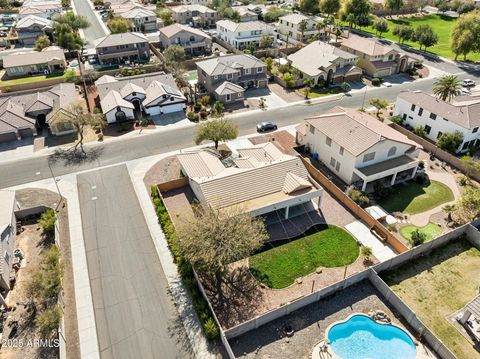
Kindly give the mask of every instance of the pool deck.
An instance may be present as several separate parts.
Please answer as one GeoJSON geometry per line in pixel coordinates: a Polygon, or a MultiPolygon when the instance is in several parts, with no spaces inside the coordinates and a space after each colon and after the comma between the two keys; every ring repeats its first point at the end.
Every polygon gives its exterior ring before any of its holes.
{"type": "MultiPolygon", "coordinates": [[[[394,311],[386,302],[378,291],[373,287],[369,281],[363,281],[318,302],[314,303],[296,311],[287,316],[277,319],[255,330],[251,331],[229,341],[235,356],[239,358],[273,358],[278,357],[278,353],[282,353],[282,357],[286,358],[325,359],[340,359],[332,352],[331,348],[321,356],[318,350],[313,351],[314,347],[320,343],[325,337],[325,332],[330,325],[336,322],[345,320],[349,315],[356,313],[366,313],[377,310],[383,310],[391,319],[393,324],[397,325],[412,334],[407,325],[399,316],[395,315],[394,311]],[[293,337],[286,337],[282,330],[288,323],[295,331],[293,337]]],[[[438,358],[431,350],[415,340],[417,347],[417,359],[438,358]]]]}

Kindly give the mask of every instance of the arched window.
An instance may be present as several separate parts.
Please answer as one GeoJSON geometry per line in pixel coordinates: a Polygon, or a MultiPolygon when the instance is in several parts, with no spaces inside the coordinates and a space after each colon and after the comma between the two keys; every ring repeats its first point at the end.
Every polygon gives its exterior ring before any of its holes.
{"type": "Polygon", "coordinates": [[[388,152],[388,157],[390,157],[396,154],[396,147],[394,146],[390,148],[388,152]]]}

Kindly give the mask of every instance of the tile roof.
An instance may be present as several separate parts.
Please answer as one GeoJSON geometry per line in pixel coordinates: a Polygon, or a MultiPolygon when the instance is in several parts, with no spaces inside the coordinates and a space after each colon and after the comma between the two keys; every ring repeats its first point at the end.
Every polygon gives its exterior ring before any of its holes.
{"type": "MultiPolygon", "coordinates": [[[[305,122],[330,138],[340,146],[353,155],[358,156],[376,144],[386,139],[418,147],[417,143],[409,139],[404,135],[370,115],[353,109],[344,108],[337,106],[326,113],[320,116],[305,119],[305,122]]],[[[301,131],[302,127],[296,128],[301,131]]]]}
{"type": "Polygon", "coordinates": [[[348,38],[344,39],[341,44],[341,45],[355,50],[368,55],[373,56],[385,55],[392,51],[397,51],[393,47],[385,45],[380,44],[374,39],[350,34],[348,38]]]}
{"type": "Polygon", "coordinates": [[[255,21],[241,22],[237,23],[230,20],[221,20],[216,22],[218,28],[219,26],[224,28],[231,32],[239,32],[258,31],[271,30],[273,33],[273,28],[269,25],[263,22],[259,21],[255,21]]]}
{"type": "Polygon", "coordinates": [[[317,40],[302,48],[286,58],[292,62],[292,66],[311,76],[316,76],[324,72],[323,70],[331,65],[338,59],[354,59],[358,57],[339,48],[321,41],[317,40]]]}
{"type": "Polygon", "coordinates": [[[20,52],[7,55],[3,57],[3,67],[6,68],[29,65],[42,64],[50,62],[55,60],[62,61],[66,61],[65,56],[63,49],[53,46],[51,46],[46,48],[39,52],[38,51],[30,52],[20,52]]]}
{"type": "Polygon", "coordinates": [[[225,169],[224,165],[222,163],[217,156],[209,152],[205,151],[201,151],[194,153],[186,153],[177,155],[177,159],[178,159],[185,173],[189,178],[210,177],[217,175],[225,169]]]}
{"type": "Polygon", "coordinates": [[[307,16],[300,13],[291,13],[280,17],[279,20],[283,20],[283,21],[295,24],[299,24],[301,21],[305,20],[309,21],[307,20],[311,19],[307,16]]]}
{"type": "Polygon", "coordinates": [[[120,107],[134,109],[134,105],[130,102],[123,99],[121,95],[116,91],[110,91],[108,94],[101,99],[101,107],[104,114],[105,114],[118,107],[120,107]]]}
{"type": "Polygon", "coordinates": [[[210,76],[214,75],[218,75],[230,73],[237,73],[239,68],[265,67],[267,65],[261,61],[257,58],[251,55],[243,54],[238,55],[233,55],[221,56],[206,60],[202,61],[196,63],[197,67],[205,71],[210,76]]]}
{"type": "Polygon", "coordinates": [[[214,92],[219,95],[234,94],[244,92],[245,90],[244,88],[238,85],[228,81],[225,81],[215,88],[214,92]]]}
{"type": "Polygon", "coordinates": [[[180,32],[185,31],[185,32],[195,34],[201,37],[211,39],[211,37],[206,33],[199,29],[194,28],[180,24],[176,23],[162,28],[158,31],[163,34],[168,38],[170,38],[174,36],[180,32]]]}
{"type": "Polygon", "coordinates": [[[114,34],[110,34],[104,37],[94,40],[95,48],[104,47],[133,44],[145,42],[149,42],[146,36],[140,33],[134,32],[128,32],[126,33],[114,34]]]}
{"type": "Polygon", "coordinates": [[[154,11],[138,6],[136,7],[132,8],[122,13],[121,14],[122,17],[128,19],[132,19],[146,17],[156,17],[156,15],[154,11]]]}
{"type": "Polygon", "coordinates": [[[39,16],[33,15],[29,15],[19,20],[15,26],[17,30],[26,29],[27,29],[34,25],[39,26],[43,29],[48,28],[52,28],[52,21],[39,16]]]}
{"type": "Polygon", "coordinates": [[[445,102],[433,96],[421,91],[414,91],[410,92],[407,91],[399,93],[398,98],[425,109],[464,128],[471,129],[476,127],[480,127],[480,97],[476,96],[459,96],[455,98],[450,102],[445,102]]]}
{"type": "Polygon", "coordinates": [[[182,5],[170,8],[174,12],[180,13],[183,12],[192,12],[197,11],[201,13],[216,13],[216,11],[205,6],[197,4],[193,4],[189,5],[182,5]]]}

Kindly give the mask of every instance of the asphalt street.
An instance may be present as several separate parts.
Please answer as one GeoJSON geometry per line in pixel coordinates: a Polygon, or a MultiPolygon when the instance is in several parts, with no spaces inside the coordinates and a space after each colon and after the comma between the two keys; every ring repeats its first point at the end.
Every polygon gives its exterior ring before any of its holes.
{"type": "Polygon", "coordinates": [[[168,285],[125,164],[78,175],[78,188],[84,238],[100,353],[101,359],[123,359],[140,358],[144,359],[165,358],[188,358],[193,356],[188,350],[190,346],[172,299],[168,294],[168,285]]]}
{"type": "Polygon", "coordinates": [[[101,26],[99,18],[95,15],[94,10],[90,7],[89,0],[73,0],[75,8],[77,14],[85,17],[89,21],[90,25],[89,27],[83,30],[84,36],[87,43],[86,48],[94,48],[94,40],[95,40],[106,35],[103,27],[101,26]]]}
{"type": "MultiPolygon", "coordinates": [[[[118,141],[107,141],[103,143],[96,143],[85,146],[89,153],[88,159],[78,162],[60,157],[51,165],[54,175],[58,176],[108,165],[118,164],[127,161],[193,146],[194,127],[184,127],[150,134],[146,131],[141,135],[118,141]]],[[[299,104],[260,112],[244,113],[234,118],[240,128],[240,135],[249,134],[255,132],[257,123],[264,121],[274,121],[279,127],[300,123],[304,118],[321,114],[335,106],[359,108],[364,104],[368,107],[368,100],[373,97],[380,97],[394,102],[399,92],[403,90],[422,90],[430,93],[435,79],[430,79],[415,82],[408,82],[390,87],[372,88],[346,96],[341,99],[317,104],[299,104]]],[[[52,176],[49,166],[49,159],[55,159],[51,156],[47,155],[0,164],[0,188],[3,188],[48,178],[52,176]]],[[[469,72],[458,77],[462,78],[472,78],[479,82],[480,72],[469,72]]]]}

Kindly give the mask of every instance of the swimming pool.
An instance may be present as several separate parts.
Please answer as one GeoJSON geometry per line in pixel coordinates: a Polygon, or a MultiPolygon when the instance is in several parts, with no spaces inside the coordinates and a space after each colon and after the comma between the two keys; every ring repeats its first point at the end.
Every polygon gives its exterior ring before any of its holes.
{"type": "Polygon", "coordinates": [[[380,324],[363,314],[355,314],[348,317],[345,321],[334,324],[327,329],[327,336],[331,347],[335,354],[342,359],[414,359],[416,356],[416,347],[410,335],[400,328],[394,325],[380,324]]]}

